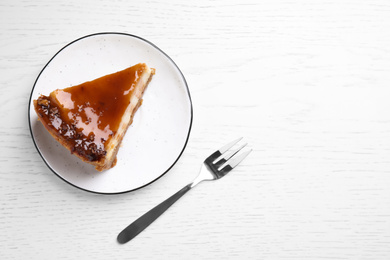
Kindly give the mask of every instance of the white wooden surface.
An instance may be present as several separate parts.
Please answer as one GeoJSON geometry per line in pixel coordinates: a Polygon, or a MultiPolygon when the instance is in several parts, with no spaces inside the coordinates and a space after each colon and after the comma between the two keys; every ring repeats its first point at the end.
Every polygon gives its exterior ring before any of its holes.
{"type": "Polygon", "coordinates": [[[0,85],[0,153],[0,259],[390,259],[390,2],[385,0],[364,1],[350,0],[204,1],[103,1],[1,0],[0,5],[0,85]],[[136,192],[113,196],[97,195],[81,191],[64,183],[47,168],[39,156],[31,140],[27,119],[28,100],[33,83],[44,65],[64,45],[81,36],[104,31],[132,33],[147,39],[161,48],[178,64],[187,79],[192,96],[194,109],[193,129],[185,152],[173,169],[157,182],[136,192]],[[244,136],[254,151],[232,174],[217,182],[203,183],[190,192],[144,232],[128,244],[120,245],[115,241],[117,233],[140,215],[185,185],[196,176],[201,160],[217,147],[238,136],[244,136]]]}

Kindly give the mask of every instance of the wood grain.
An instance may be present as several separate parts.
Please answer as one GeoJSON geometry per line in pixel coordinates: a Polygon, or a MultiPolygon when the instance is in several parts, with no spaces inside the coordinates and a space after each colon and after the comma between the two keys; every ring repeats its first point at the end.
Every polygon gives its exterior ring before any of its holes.
{"type": "Polygon", "coordinates": [[[0,117],[0,229],[0,259],[9,259],[299,259],[390,259],[390,158],[390,87],[390,2],[384,0],[364,1],[335,0],[323,1],[278,0],[274,1],[206,1],[186,2],[174,0],[166,1],[93,1],[5,0],[0,3],[0,68],[1,72],[0,117]],[[190,87],[194,109],[193,129],[185,152],[173,169],[157,182],[137,192],[114,196],[106,196],[87,193],[69,186],[49,171],[37,153],[30,136],[27,118],[28,101],[32,86],[41,69],[56,52],[66,44],[84,35],[106,31],[124,32],[141,36],[151,41],[171,56],[183,72],[190,87]],[[139,216],[184,186],[196,176],[200,163],[210,152],[237,136],[244,136],[253,152],[232,174],[218,182],[203,183],[190,192],[144,232],[128,244],[120,245],[114,241],[118,232],[139,216]]]}

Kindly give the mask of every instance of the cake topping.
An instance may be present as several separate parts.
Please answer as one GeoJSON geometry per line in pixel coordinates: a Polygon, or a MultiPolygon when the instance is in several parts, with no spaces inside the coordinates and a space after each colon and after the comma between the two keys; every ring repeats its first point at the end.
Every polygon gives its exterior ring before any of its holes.
{"type": "Polygon", "coordinates": [[[37,111],[41,120],[44,120],[56,130],[57,134],[63,137],[72,144],[72,151],[86,157],[90,161],[97,161],[106,154],[105,144],[116,132],[122,119],[124,112],[129,104],[134,88],[138,80],[138,74],[141,74],[144,67],[140,64],[119,72],[105,76],[92,81],[86,82],[77,86],[54,91],[48,96],[41,95],[37,100],[37,111]],[[107,85],[111,86],[110,88],[102,87],[107,85]]]}
{"type": "Polygon", "coordinates": [[[125,134],[133,119],[134,114],[142,103],[142,95],[156,70],[143,63],[125,69],[78,85],[52,91],[48,96],[42,95],[32,102],[39,119],[47,130],[58,142],[83,161],[94,165],[96,170],[101,171],[114,167],[116,163],[118,150],[125,134]]]}

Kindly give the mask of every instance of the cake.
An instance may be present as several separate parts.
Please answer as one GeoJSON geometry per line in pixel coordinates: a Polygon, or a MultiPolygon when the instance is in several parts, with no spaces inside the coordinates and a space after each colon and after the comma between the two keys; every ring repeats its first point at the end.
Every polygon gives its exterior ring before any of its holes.
{"type": "Polygon", "coordinates": [[[125,134],[132,122],[134,114],[142,103],[142,97],[145,90],[155,72],[154,68],[150,68],[145,64],[141,63],[120,71],[78,85],[52,91],[48,96],[40,95],[33,103],[39,120],[48,131],[59,143],[84,162],[94,165],[96,170],[101,171],[115,167],[118,150],[125,134]]]}

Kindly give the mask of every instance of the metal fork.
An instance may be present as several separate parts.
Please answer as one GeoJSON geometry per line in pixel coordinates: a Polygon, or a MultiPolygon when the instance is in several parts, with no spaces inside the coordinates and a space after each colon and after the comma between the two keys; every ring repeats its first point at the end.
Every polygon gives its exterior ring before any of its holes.
{"type": "Polygon", "coordinates": [[[238,143],[242,138],[240,138],[229,143],[206,158],[202,165],[199,175],[195,178],[193,182],[187,185],[170,197],[143,215],[136,220],[119,233],[117,240],[121,245],[129,241],[135,237],[153,222],[180,198],[192,188],[201,182],[207,180],[216,180],[222,178],[241,162],[252,150],[250,150],[237,154],[246,144],[242,145],[236,149],[229,151],[232,147],[238,143]]]}

